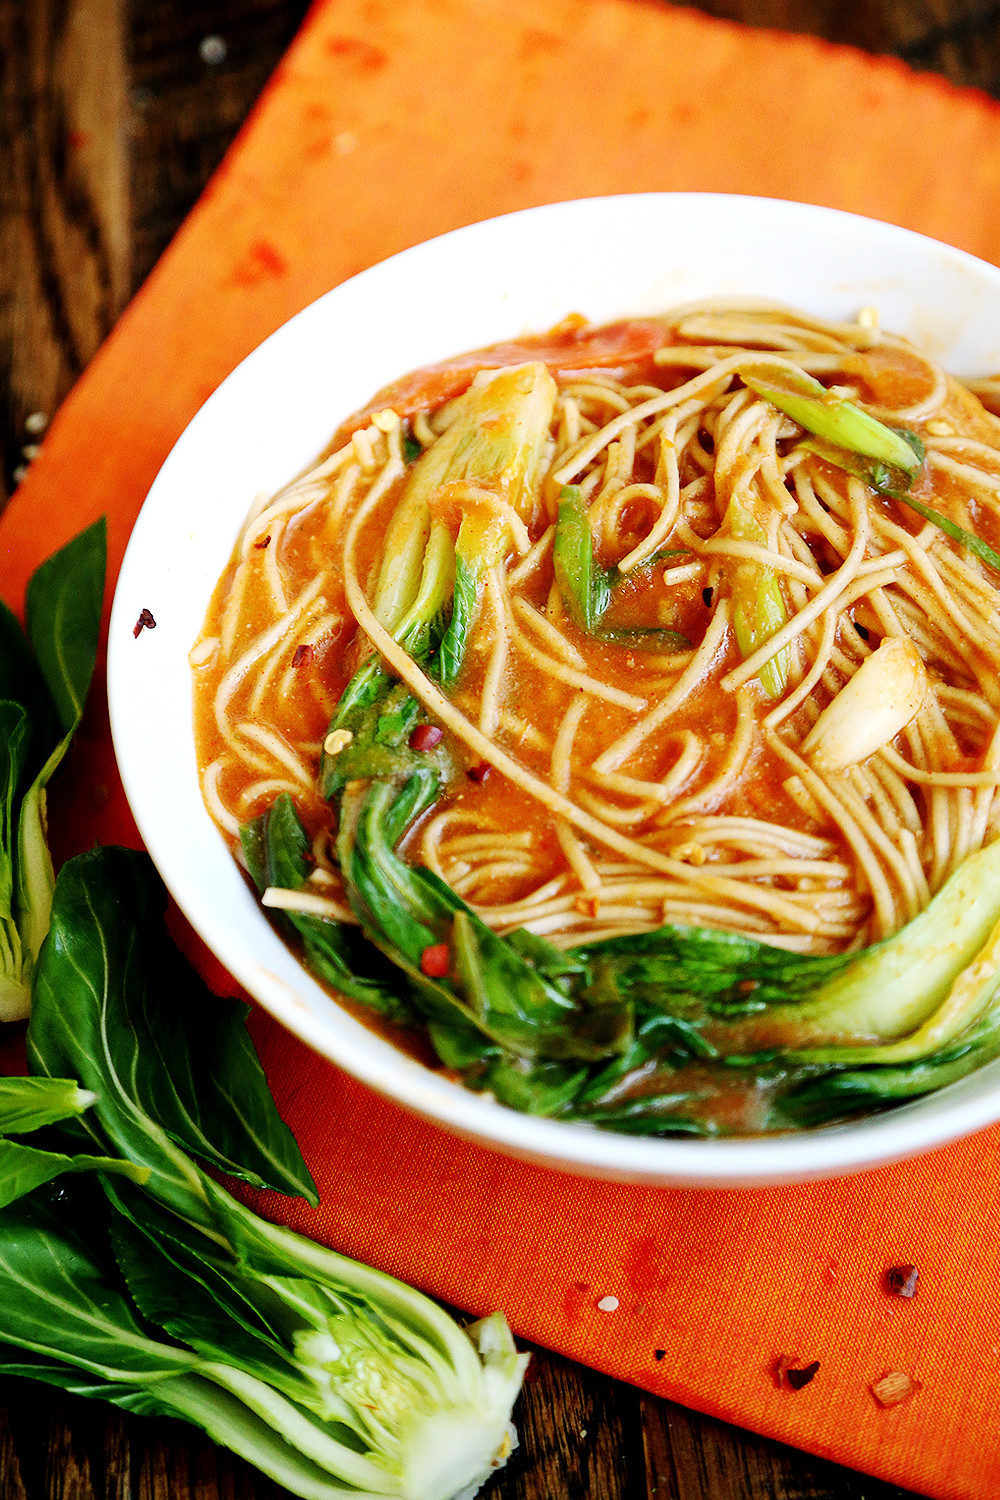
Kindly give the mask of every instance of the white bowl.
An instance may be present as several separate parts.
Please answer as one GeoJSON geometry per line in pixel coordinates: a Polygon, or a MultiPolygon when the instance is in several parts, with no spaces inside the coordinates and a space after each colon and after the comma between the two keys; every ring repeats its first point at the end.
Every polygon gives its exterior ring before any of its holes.
{"type": "Polygon", "coordinates": [[[718,1141],[639,1139],[515,1113],[438,1076],[366,1029],[316,984],[271,929],[204,808],[196,776],[188,654],[244,517],[257,492],[277,489],[318,453],[339,421],[394,377],[443,356],[553,325],[573,310],[597,321],[654,312],[707,295],[751,295],[780,300],[836,320],[875,304],[885,327],[909,337],[958,374],[981,374],[1000,370],[1000,271],[960,252],[898,228],[822,208],[746,197],[665,193],[559,203],[471,226],[396,255],[328,293],[276,332],[241,364],[202,408],[167,459],[141,512],[122,567],[111,621],[108,670],[112,730],[124,785],[142,836],[169,889],[194,927],[245,988],[302,1040],[374,1088],[436,1122],[481,1143],[556,1167],[619,1179],[717,1187],[800,1181],[860,1170],[932,1148],[1000,1119],[1000,1061],[934,1095],[881,1116],[789,1136],[718,1141]],[[135,642],[133,623],[143,607],[151,609],[158,627],[135,642]]]}

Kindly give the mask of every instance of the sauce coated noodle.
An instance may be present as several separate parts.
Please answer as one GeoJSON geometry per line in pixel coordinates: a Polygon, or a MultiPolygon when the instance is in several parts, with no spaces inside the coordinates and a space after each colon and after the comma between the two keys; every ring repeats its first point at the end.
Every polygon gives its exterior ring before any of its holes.
{"type": "Polygon", "coordinates": [[[779,308],[717,304],[595,330],[572,320],[552,335],[475,354],[390,387],[342,430],[316,467],[253,508],[193,652],[197,746],[205,803],[235,850],[240,827],[289,792],[308,830],[315,864],[300,909],[352,923],[337,856],[335,817],[319,786],[320,761],[339,752],[327,732],[344,689],[375,647],[444,736],[452,774],[400,845],[407,862],[434,870],[498,935],[525,929],[562,948],[675,924],[745,934],[795,954],[834,955],[885,939],[917,915],[968,855],[996,837],[1000,775],[1000,619],[997,574],[939,527],[816,450],[806,429],[743,381],[753,370],[799,371],[927,448],[910,493],[993,546],[1000,545],[1000,423],[973,394],[868,315],[835,325],[779,308]],[[419,518],[419,551],[439,533],[452,570],[470,553],[463,518],[479,538],[471,623],[453,682],[401,636],[414,585],[400,605],[390,573],[405,569],[414,471],[468,416],[462,389],[489,391],[495,366],[533,372],[527,401],[548,402],[534,453],[515,482],[469,463],[449,470],[419,518]],[[884,676],[896,648],[913,702],[872,726],[899,690],[884,676]],[[836,752],[828,708],[854,678],[855,706],[845,696],[836,752]],[[590,562],[589,594],[571,569],[590,562]]]}

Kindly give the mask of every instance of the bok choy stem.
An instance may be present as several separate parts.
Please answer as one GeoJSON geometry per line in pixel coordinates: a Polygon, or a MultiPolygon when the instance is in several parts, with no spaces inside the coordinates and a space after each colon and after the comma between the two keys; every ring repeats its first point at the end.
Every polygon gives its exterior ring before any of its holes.
{"type": "MultiPolygon", "coordinates": [[[[131,1409],[186,1415],[303,1497],[444,1500],[485,1478],[502,1447],[524,1367],[501,1317],[464,1331],[430,1299],[385,1275],[261,1219],[207,1175],[194,1158],[255,1184],[316,1197],[309,1173],[276,1110],[243,1024],[243,1010],[198,988],[168,941],[162,922],[164,895],[145,855],[100,848],[65,865],[57,882],[49,935],[39,958],[28,1044],[33,1077],[0,1088],[0,1122],[47,1124],[62,1152],[27,1152],[102,1183],[104,1212],[96,1186],[72,1191],[76,1222],[44,1197],[0,1146],[0,1192],[12,1206],[0,1214],[0,1368],[107,1398],[131,1409]]],[[[271,847],[272,870],[293,877],[295,854],[271,847]]]]}

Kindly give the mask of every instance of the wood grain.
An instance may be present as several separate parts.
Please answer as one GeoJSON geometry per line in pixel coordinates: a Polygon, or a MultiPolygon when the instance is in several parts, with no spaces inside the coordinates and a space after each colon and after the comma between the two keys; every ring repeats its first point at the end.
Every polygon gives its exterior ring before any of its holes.
{"type": "Polygon", "coordinates": [[[195,201],[296,32],[308,8],[308,0],[215,0],[210,4],[191,4],[189,0],[134,0],[130,36],[130,93],[131,171],[133,206],[134,285],[139,286],[195,201]],[[203,51],[207,37],[222,45],[206,52],[208,57],[223,55],[220,62],[206,61],[203,51]]]}
{"type": "Polygon", "coordinates": [[[127,300],[131,283],[127,164],[122,144],[126,61],[126,23],[121,0],[0,0],[0,370],[0,502],[5,496],[34,436],[25,429],[25,419],[35,411],[49,416],[97,348],[127,300]]]}
{"type": "MultiPolygon", "coordinates": [[[[170,238],[218,163],[306,12],[306,0],[132,0],[32,0],[0,0],[0,505],[33,437],[24,424],[33,412],[51,413],[170,238]]],[[[521,1448],[484,1491],[489,1500],[870,1500],[905,1500],[904,1492],[678,1407],[539,1350],[518,1409],[521,1448]]],[[[32,1384],[0,1380],[0,1500],[278,1500],[282,1491],[239,1460],[179,1423],[136,1418],[32,1384]]],[[[966,0],[708,0],[701,8],[718,17],[813,34],[887,52],[1000,95],[1000,4],[966,0]]]]}

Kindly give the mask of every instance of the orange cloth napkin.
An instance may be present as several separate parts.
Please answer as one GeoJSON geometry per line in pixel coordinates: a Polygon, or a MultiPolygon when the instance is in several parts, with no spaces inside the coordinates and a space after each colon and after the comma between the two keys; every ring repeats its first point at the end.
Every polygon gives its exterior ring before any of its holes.
{"type": "MultiPolygon", "coordinates": [[[[549,200],[634,190],[695,189],[767,194],[828,204],[908,225],[1000,262],[1000,111],[992,101],[884,61],[803,38],[754,31],[631,0],[335,0],[319,4],[193,215],[63,408],[1,524],[0,593],[17,607],[36,563],[102,511],[109,516],[112,583],[137,510],[170,445],[222,377],[265,335],[320,292],[393,251],[471,220],[549,200]]],[[[673,1399],[937,1497],[988,1500],[1000,1493],[1000,1434],[995,1383],[1000,1374],[1000,1129],[906,1165],[824,1185],[722,1194],[604,1185],[525,1166],[460,1141],[398,1110],[315,1057],[258,1013],[254,1030],[281,1106],[313,1166],[323,1197],[316,1212],[269,1198],[264,1207],[310,1233],[477,1313],[503,1305],[518,1333],[673,1399]],[[880,1409],[868,1387],[890,1369],[911,1373],[923,1387],[905,1406],[880,1409]],[[768,1369],[781,1352],[821,1367],[801,1392],[776,1389],[768,1369]],[[912,1303],[885,1294],[882,1273],[898,1261],[920,1266],[920,1291],[912,1303]],[[607,1293],[620,1299],[613,1314],[596,1306],[607,1293]]],[[[138,842],[115,770],[99,691],[52,804],[56,857],[101,840],[138,842]]],[[[232,983],[201,949],[199,961],[221,988],[232,983]]]]}

